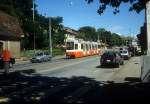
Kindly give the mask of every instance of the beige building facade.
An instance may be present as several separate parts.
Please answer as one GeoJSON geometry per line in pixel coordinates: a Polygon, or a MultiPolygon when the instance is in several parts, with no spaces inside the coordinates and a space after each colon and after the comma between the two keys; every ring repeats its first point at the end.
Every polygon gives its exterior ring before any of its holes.
{"type": "Polygon", "coordinates": [[[19,58],[20,56],[20,41],[4,41],[0,40],[0,50],[2,50],[6,49],[10,50],[12,57],[19,58]]]}
{"type": "Polygon", "coordinates": [[[66,33],[65,36],[65,40],[63,41],[67,42],[67,40],[75,40],[76,36],[77,34],[78,36],[78,31],[75,30],[67,27],[65,29],[66,33]]]}

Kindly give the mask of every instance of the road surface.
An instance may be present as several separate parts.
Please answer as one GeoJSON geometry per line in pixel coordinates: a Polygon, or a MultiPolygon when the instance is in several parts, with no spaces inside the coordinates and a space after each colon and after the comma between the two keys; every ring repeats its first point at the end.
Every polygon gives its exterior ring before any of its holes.
{"type": "Polygon", "coordinates": [[[11,73],[7,76],[0,74],[0,102],[9,102],[12,104],[22,103],[26,104],[31,103],[43,104],[54,103],[98,103],[96,102],[103,103],[101,102],[108,103],[120,103],[124,101],[128,102],[142,100],[148,98],[149,101],[150,84],[146,83],[146,84],[135,82],[130,82],[132,81],[127,82],[125,81],[126,77],[131,77],[133,78],[140,77],[140,68],[139,57],[135,57],[124,63],[126,64],[118,68],[103,68],[99,67],[99,56],[90,56],[92,57],[87,57],[75,59],[68,59],[70,60],[65,59],[55,60],[50,62],[35,64],[28,63],[20,65],[15,65],[11,73]],[[35,70],[36,72],[32,71],[35,70]]]}
{"type": "Polygon", "coordinates": [[[105,81],[112,80],[116,79],[118,82],[118,78],[119,79],[123,80],[123,78],[118,77],[118,75],[123,74],[129,74],[132,76],[133,72],[135,77],[140,77],[139,71],[136,71],[136,69],[138,70],[140,70],[140,61],[139,59],[141,58],[137,57],[133,58],[128,61],[125,61],[125,65],[121,65],[120,68],[107,67],[103,68],[100,67],[100,57],[98,56],[91,56],[89,57],[80,58],[74,59],[67,59],[63,58],[56,60],[55,60],[51,62],[41,63],[37,63],[31,64],[33,63],[29,63],[22,65],[18,65],[14,66],[14,70],[25,70],[32,69],[36,70],[36,72],[44,76],[55,77],[65,77],[70,78],[74,76],[83,76],[96,79],[98,81],[105,81]],[[130,70],[126,71],[130,73],[121,72],[123,73],[118,73],[119,72],[124,69],[128,69],[130,70]],[[137,68],[134,70],[132,72],[132,70],[130,71],[131,67],[133,68],[133,67],[137,68]],[[116,74],[117,72],[118,74],[116,74]],[[136,61],[138,62],[135,62],[136,61]],[[138,64],[135,64],[136,63],[138,64]]]}

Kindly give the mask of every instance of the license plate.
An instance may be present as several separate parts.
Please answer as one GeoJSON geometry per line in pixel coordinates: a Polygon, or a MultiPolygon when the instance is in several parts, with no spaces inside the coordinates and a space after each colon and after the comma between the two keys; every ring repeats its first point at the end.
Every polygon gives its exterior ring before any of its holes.
{"type": "Polygon", "coordinates": [[[107,62],[111,62],[111,60],[107,60],[107,62]]]}

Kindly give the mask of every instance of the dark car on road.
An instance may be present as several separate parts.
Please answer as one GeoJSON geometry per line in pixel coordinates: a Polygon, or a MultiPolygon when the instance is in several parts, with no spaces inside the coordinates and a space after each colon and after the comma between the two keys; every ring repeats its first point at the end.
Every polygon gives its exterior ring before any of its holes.
{"type": "Polygon", "coordinates": [[[114,67],[119,67],[119,66],[124,64],[124,60],[120,53],[117,51],[107,51],[101,56],[100,61],[101,66],[112,65],[116,66],[114,67]]]}

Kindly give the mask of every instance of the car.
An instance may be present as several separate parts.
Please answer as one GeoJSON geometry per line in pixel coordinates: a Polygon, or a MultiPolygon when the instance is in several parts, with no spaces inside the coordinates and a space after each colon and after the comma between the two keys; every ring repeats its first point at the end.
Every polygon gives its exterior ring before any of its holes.
{"type": "Polygon", "coordinates": [[[121,56],[125,59],[123,60],[128,60],[131,56],[128,50],[120,50],[120,52],[121,56]]]}
{"type": "Polygon", "coordinates": [[[33,56],[34,57],[29,60],[33,63],[42,62],[46,62],[51,60],[51,56],[47,53],[49,52],[38,52],[33,56]]]}
{"type": "Polygon", "coordinates": [[[124,60],[120,53],[117,51],[105,51],[107,52],[103,52],[105,53],[101,56],[100,61],[101,66],[112,65],[116,66],[114,67],[119,67],[119,66],[124,64],[124,60]]]}
{"type": "Polygon", "coordinates": [[[137,50],[135,54],[137,56],[141,56],[142,54],[141,50],[137,50]]]}

